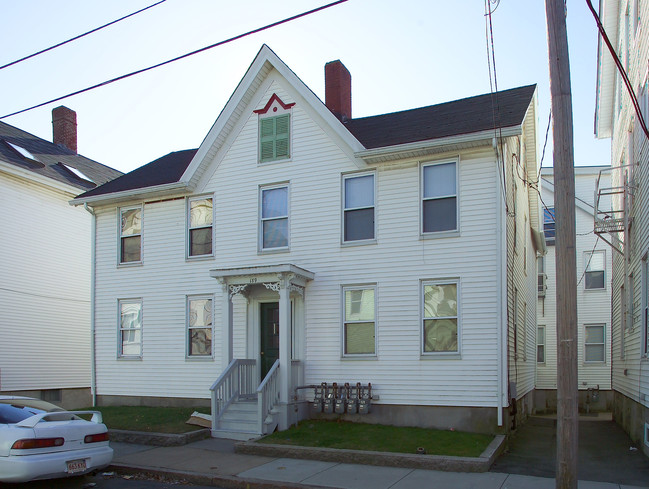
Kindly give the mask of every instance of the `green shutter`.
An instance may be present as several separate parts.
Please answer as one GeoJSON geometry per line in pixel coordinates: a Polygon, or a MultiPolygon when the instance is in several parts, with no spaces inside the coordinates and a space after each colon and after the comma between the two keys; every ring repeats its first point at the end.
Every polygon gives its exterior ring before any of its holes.
{"type": "Polygon", "coordinates": [[[262,119],[260,119],[259,146],[260,144],[260,161],[263,162],[290,157],[289,146],[289,131],[290,123],[289,114],[285,114],[280,116],[262,119]]]}

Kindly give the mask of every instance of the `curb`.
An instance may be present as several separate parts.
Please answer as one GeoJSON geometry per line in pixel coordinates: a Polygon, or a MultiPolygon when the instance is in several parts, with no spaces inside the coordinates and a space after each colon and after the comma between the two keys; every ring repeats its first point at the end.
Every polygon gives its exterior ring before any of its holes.
{"type": "Polygon", "coordinates": [[[127,475],[134,472],[164,481],[175,482],[186,482],[191,484],[209,486],[216,486],[227,489],[332,489],[322,486],[308,485],[297,483],[277,481],[268,481],[255,479],[241,478],[233,476],[214,475],[196,472],[163,470],[156,468],[141,466],[135,466],[120,464],[111,464],[108,469],[113,471],[118,474],[127,475]]]}
{"type": "Polygon", "coordinates": [[[110,441],[144,445],[163,446],[179,446],[211,437],[211,431],[208,429],[202,429],[189,432],[182,434],[156,433],[122,430],[109,429],[109,435],[110,441]]]}
{"type": "Polygon", "coordinates": [[[505,435],[496,435],[494,439],[479,457],[462,457],[409,454],[341,449],[319,448],[269,444],[262,444],[252,441],[235,443],[235,453],[250,455],[258,455],[277,458],[286,458],[307,459],[331,462],[408,468],[456,472],[487,472],[497,457],[504,450],[505,435]]]}

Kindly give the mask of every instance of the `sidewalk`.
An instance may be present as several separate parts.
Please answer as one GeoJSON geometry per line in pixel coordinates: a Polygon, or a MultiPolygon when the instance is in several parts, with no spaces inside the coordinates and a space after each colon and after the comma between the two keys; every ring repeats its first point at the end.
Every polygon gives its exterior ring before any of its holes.
{"type": "MultiPolygon", "coordinates": [[[[202,485],[211,485],[227,488],[249,488],[264,489],[304,487],[308,488],[375,489],[417,489],[425,487],[440,489],[555,489],[555,479],[525,475],[489,472],[475,473],[447,472],[428,470],[364,465],[235,454],[233,441],[216,439],[205,439],[182,446],[160,447],[111,442],[115,455],[112,468],[121,473],[143,472],[202,485]]],[[[632,486],[601,482],[579,481],[579,489],[649,489],[649,479],[646,486],[632,486]]]]}

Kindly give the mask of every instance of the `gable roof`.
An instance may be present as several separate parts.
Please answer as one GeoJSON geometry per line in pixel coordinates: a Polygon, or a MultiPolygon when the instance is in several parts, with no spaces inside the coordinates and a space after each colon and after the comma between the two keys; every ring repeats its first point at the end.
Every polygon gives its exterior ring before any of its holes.
{"type": "Polygon", "coordinates": [[[40,138],[20,129],[0,121],[0,164],[5,170],[29,178],[55,185],[63,184],[81,190],[85,190],[100,186],[123,173],[78,154],[64,147],[40,138]]]}
{"type": "Polygon", "coordinates": [[[166,194],[191,191],[196,184],[214,155],[222,148],[238,121],[246,114],[253,97],[273,68],[294,88],[298,97],[312,108],[316,114],[346,146],[350,157],[369,161],[377,157],[371,154],[375,150],[469,134],[491,131],[488,135],[481,134],[479,145],[493,137],[495,117],[501,128],[515,128],[518,133],[535,95],[536,86],[532,85],[421,108],[350,120],[344,123],[331,113],[325,105],[268,46],[264,44],[198,149],[181,151],[164,156],[110,183],[80,195],[72,203],[93,202],[135,197],[146,193],[166,194]],[[500,110],[496,114],[493,109],[496,99],[500,110]]]}
{"type": "Polygon", "coordinates": [[[381,115],[349,120],[344,125],[367,149],[373,149],[484,131],[493,130],[496,122],[500,128],[521,125],[532,99],[536,86],[530,85],[522,87],[501,91],[496,94],[485,94],[430,106],[381,115]],[[499,114],[494,106],[498,97],[497,105],[500,109],[499,114]]]}

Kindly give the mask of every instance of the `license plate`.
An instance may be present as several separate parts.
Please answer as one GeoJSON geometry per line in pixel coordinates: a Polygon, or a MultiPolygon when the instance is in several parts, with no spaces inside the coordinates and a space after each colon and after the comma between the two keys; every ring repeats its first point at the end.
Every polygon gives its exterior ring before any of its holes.
{"type": "Polygon", "coordinates": [[[82,460],[75,460],[67,462],[67,472],[71,474],[85,471],[86,469],[86,463],[85,459],[80,459],[82,460]]]}

